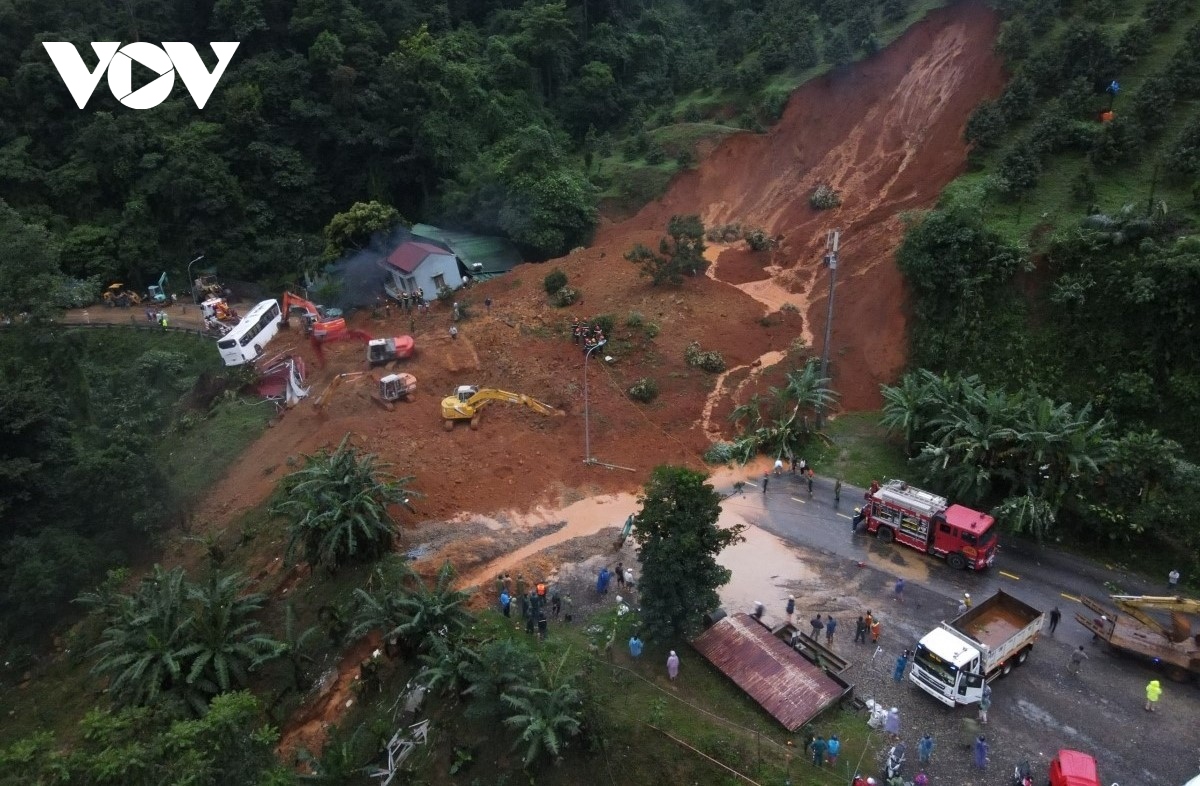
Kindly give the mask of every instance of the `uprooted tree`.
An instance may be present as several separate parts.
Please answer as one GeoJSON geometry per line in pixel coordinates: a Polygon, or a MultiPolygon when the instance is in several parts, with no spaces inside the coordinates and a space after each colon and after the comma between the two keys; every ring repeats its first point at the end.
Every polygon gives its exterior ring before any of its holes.
{"type": "Polygon", "coordinates": [[[704,226],[699,216],[694,214],[685,216],[675,215],[668,222],[667,235],[660,239],[658,254],[640,243],[625,255],[626,259],[638,266],[641,274],[650,278],[652,285],[657,286],[665,283],[682,284],[684,274],[695,276],[704,271],[709,263],[705,258],[704,226]]]}

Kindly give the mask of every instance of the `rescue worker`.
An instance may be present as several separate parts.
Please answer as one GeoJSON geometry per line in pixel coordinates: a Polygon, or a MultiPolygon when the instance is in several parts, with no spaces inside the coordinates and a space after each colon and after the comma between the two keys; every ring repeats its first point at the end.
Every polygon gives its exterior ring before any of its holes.
{"type": "Polygon", "coordinates": [[[860,507],[854,509],[854,514],[851,520],[852,522],[852,534],[857,533],[859,526],[865,519],[865,515],[862,508],[860,507]]]}

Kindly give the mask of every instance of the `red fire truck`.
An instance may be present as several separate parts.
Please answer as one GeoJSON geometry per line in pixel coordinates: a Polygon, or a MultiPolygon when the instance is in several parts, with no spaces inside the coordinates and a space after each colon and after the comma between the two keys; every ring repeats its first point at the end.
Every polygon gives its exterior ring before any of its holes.
{"type": "Polygon", "coordinates": [[[916,488],[900,480],[891,480],[870,495],[863,511],[867,530],[884,542],[896,541],[934,556],[945,558],[952,568],[980,570],[990,566],[995,558],[997,543],[993,517],[958,504],[949,504],[946,498],[916,488]]]}

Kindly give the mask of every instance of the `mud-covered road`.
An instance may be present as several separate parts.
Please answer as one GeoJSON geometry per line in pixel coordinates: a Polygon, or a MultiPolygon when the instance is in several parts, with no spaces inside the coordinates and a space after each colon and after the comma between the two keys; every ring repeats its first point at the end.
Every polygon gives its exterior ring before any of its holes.
{"type": "MultiPolygon", "coordinates": [[[[735,572],[722,597],[731,610],[747,610],[756,599],[767,605],[767,616],[782,622],[787,594],[797,595],[796,617],[802,623],[817,613],[834,614],[840,624],[834,648],[854,663],[845,675],[859,696],[900,708],[903,736],[909,747],[907,777],[915,775],[916,741],[928,730],[938,743],[928,774],[934,784],[1009,786],[1014,765],[1023,758],[1032,762],[1036,783],[1045,783],[1049,759],[1062,747],[1096,755],[1103,783],[1127,786],[1179,786],[1200,771],[1200,692],[1195,685],[1171,682],[1148,666],[1110,651],[1072,618],[1085,608],[1073,599],[1081,595],[1107,598],[1106,582],[1130,594],[1163,594],[1165,588],[1101,565],[1033,545],[1011,544],[1002,550],[993,569],[980,573],[952,571],[942,562],[901,546],[887,546],[866,535],[851,535],[848,517],[864,491],[846,487],[836,510],[832,503],[831,483],[818,478],[813,497],[787,476],[772,479],[766,495],[755,485],[725,501],[726,520],[753,524],[748,542],[727,552],[721,560],[735,572]],[[891,678],[896,657],[941,620],[956,616],[958,598],[965,590],[979,601],[1000,588],[1045,611],[1057,605],[1064,615],[1055,636],[1043,635],[1027,663],[993,684],[993,703],[986,728],[973,727],[976,708],[946,709],[906,680],[898,683],[891,678]],[[881,652],[853,642],[853,620],[869,608],[882,618],[881,652]],[[973,769],[966,743],[976,732],[987,735],[992,764],[985,773],[973,769]],[[1157,676],[1165,688],[1157,713],[1143,711],[1145,685],[1157,676]],[[1089,657],[1078,676],[1066,672],[1070,651],[1083,644],[1089,657]],[[900,605],[890,595],[896,576],[906,577],[906,601],[900,605]]],[[[863,773],[877,775],[883,762],[864,762],[863,773]]]]}

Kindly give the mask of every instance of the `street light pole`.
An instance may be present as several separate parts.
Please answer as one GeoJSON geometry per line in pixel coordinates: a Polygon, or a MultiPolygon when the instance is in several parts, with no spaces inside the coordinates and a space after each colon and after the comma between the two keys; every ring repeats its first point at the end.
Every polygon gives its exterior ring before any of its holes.
{"type": "MultiPolygon", "coordinates": [[[[840,237],[840,230],[834,229],[827,234],[826,254],[824,260],[830,271],[827,317],[821,358],[820,375],[821,380],[828,379],[828,368],[832,326],[834,314],[834,299],[840,237]]],[[[816,408],[816,428],[821,429],[824,425],[824,408],[818,404],[816,408]]]]}
{"type": "Polygon", "coordinates": [[[189,286],[192,291],[194,304],[199,304],[198,296],[194,282],[192,278],[191,271],[192,265],[196,262],[204,259],[204,255],[202,254],[188,263],[187,269],[189,286]]]}
{"type": "Polygon", "coordinates": [[[585,456],[584,463],[589,465],[593,463],[590,451],[590,414],[588,384],[587,369],[591,353],[603,346],[607,343],[606,339],[599,342],[585,352],[584,373],[585,425],[585,456]]]}

